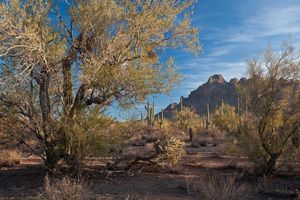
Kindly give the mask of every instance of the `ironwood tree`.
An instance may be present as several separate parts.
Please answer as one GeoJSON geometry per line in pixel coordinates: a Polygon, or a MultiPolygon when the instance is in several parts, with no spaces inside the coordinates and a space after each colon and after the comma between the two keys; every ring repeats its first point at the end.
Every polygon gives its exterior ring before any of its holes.
{"type": "Polygon", "coordinates": [[[202,50],[198,38],[199,29],[191,27],[190,14],[195,0],[142,0],[138,1],[112,0],[74,0],[70,1],[22,0],[7,0],[0,4],[0,97],[0,129],[7,134],[16,136],[20,142],[26,143],[25,136],[38,141],[44,151],[40,156],[44,159],[46,166],[53,168],[59,159],[72,157],[79,150],[75,144],[78,126],[81,126],[83,116],[96,111],[100,111],[115,102],[124,107],[143,101],[148,95],[168,92],[180,77],[176,70],[175,62],[172,58],[166,63],[161,62],[160,56],[167,48],[182,48],[197,54],[202,50]]]}
{"type": "Polygon", "coordinates": [[[293,139],[299,136],[300,115],[299,104],[299,75],[300,69],[299,54],[295,48],[288,43],[284,43],[281,51],[275,52],[269,47],[262,56],[249,60],[247,69],[248,73],[248,79],[245,85],[241,87],[241,93],[244,99],[247,100],[250,112],[246,120],[244,120],[239,130],[241,134],[242,142],[242,147],[261,173],[265,175],[272,175],[283,160],[290,157],[295,149],[295,145],[293,145],[293,139]]]}

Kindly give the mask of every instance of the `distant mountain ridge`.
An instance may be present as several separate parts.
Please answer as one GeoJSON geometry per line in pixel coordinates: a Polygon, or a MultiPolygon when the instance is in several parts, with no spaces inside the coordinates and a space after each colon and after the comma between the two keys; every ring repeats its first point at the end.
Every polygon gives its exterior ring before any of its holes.
{"type": "MultiPolygon", "coordinates": [[[[246,83],[246,78],[242,78],[240,79],[234,78],[227,82],[221,74],[216,74],[208,78],[207,82],[200,86],[195,90],[191,92],[187,98],[182,97],[183,106],[191,108],[195,110],[197,114],[201,115],[205,115],[207,111],[207,103],[209,106],[210,112],[214,112],[216,108],[220,106],[222,101],[227,104],[234,106],[236,106],[238,100],[237,85],[246,83]]],[[[169,119],[173,117],[176,111],[180,109],[180,103],[170,103],[164,110],[164,116],[169,119]]]]}

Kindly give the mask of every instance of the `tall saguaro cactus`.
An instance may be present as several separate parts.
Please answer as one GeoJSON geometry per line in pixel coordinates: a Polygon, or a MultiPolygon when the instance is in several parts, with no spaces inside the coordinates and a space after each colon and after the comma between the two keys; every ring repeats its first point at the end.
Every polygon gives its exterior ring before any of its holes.
{"type": "Polygon", "coordinates": [[[237,98],[237,115],[240,116],[240,100],[241,99],[237,98]]]}
{"type": "Polygon", "coordinates": [[[154,119],[155,107],[154,102],[153,100],[152,107],[152,111],[151,109],[152,113],[152,117],[153,123],[154,121],[155,117],[154,119]]]}
{"type": "Polygon", "coordinates": [[[147,122],[149,126],[153,126],[154,125],[154,102],[153,100],[153,104],[151,107],[149,102],[148,100],[147,105],[146,107],[145,105],[145,108],[147,112],[147,122]]]}
{"type": "Polygon", "coordinates": [[[224,114],[224,102],[222,98],[221,103],[221,116],[223,120],[224,114]]]}
{"type": "Polygon", "coordinates": [[[164,122],[164,111],[165,110],[161,109],[161,116],[159,117],[158,115],[158,122],[160,126],[161,129],[164,122]]]}
{"type": "Polygon", "coordinates": [[[207,125],[206,123],[207,129],[209,127],[210,123],[210,114],[209,107],[209,103],[207,103],[207,125]]]}
{"type": "Polygon", "coordinates": [[[180,111],[183,111],[183,100],[181,95],[180,100],[180,111]]]}
{"type": "Polygon", "coordinates": [[[240,100],[241,99],[237,98],[237,115],[240,125],[242,120],[241,118],[241,114],[240,105],[240,100]]]}
{"type": "Polygon", "coordinates": [[[248,116],[248,98],[246,98],[245,103],[245,120],[247,120],[248,116]]]}

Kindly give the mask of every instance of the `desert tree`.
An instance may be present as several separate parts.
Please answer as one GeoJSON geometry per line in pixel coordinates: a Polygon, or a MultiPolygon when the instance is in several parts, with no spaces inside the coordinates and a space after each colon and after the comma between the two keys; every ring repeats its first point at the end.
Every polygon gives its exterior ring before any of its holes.
{"type": "Polygon", "coordinates": [[[299,101],[299,72],[300,68],[299,55],[295,48],[287,43],[283,43],[281,51],[275,52],[270,48],[265,51],[264,55],[248,61],[248,65],[247,69],[248,75],[248,80],[241,88],[241,93],[244,99],[247,99],[250,113],[246,120],[242,124],[240,128],[242,143],[242,147],[252,160],[259,171],[265,175],[269,175],[273,174],[278,166],[279,162],[290,156],[294,148],[292,144],[292,139],[299,134],[299,122],[300,118],[299,101]]]}
{"type": "Polygon", "coordinates": [[[160,54],[168,48],[182,48],[196,54],[201,51],[201,46],[198,40],[198,29],[191,27],[190,15],[194,0],[183,1],[179,0],[130,1],[120,0],[77,0],[71,1],[21,0],[7,0],[0,4],[0,106],[0,127],[2,131],[10,135],[15,135],[18,140],[31,148],[26,142],[26,137],[37,140],[44,151],[38,154],[44,159],[46,166],[53,168],[59,159],[70,157],[79,150],[72,144],[76,139],[76,130],[84,123],[84,127],[89,127],[82,118],[90,113],[101,112],[116,101],[122,107],[127,108],[142,101],[149,95],[157,93],[167,93],[178,80],[179,76],[172,58],[166,63],[161,63],[160,54]]]}

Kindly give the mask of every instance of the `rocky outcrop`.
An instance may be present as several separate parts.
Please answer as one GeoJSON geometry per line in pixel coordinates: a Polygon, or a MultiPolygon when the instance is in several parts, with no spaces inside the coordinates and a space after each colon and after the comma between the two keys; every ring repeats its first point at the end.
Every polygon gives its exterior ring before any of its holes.
{"type": "MultiPolygon", "coordinates": [[[[195,90],[191,92],[187,98],[182,97],[183,102],[183,106],[192,108],[200,115],[205,115],[207,111],[207,104],[209,104],[210,110],[212,112],[219,106],[220,106],[222,101],[227,104],[234,106],[236,106],[238,101],[237,86],[246,82],[245,78],[239,79],[241,80],[235,79],[237,78],[232,79],[228,82],[224,79],[222,75],[216,74],[209,78],[207,82],[199,87],[195,90]]],[[[180,109],[179,103],[173,103],[169,105],[164,109],[164,116],[167,118],[172,118],[175,112],[180,109]]]]}

